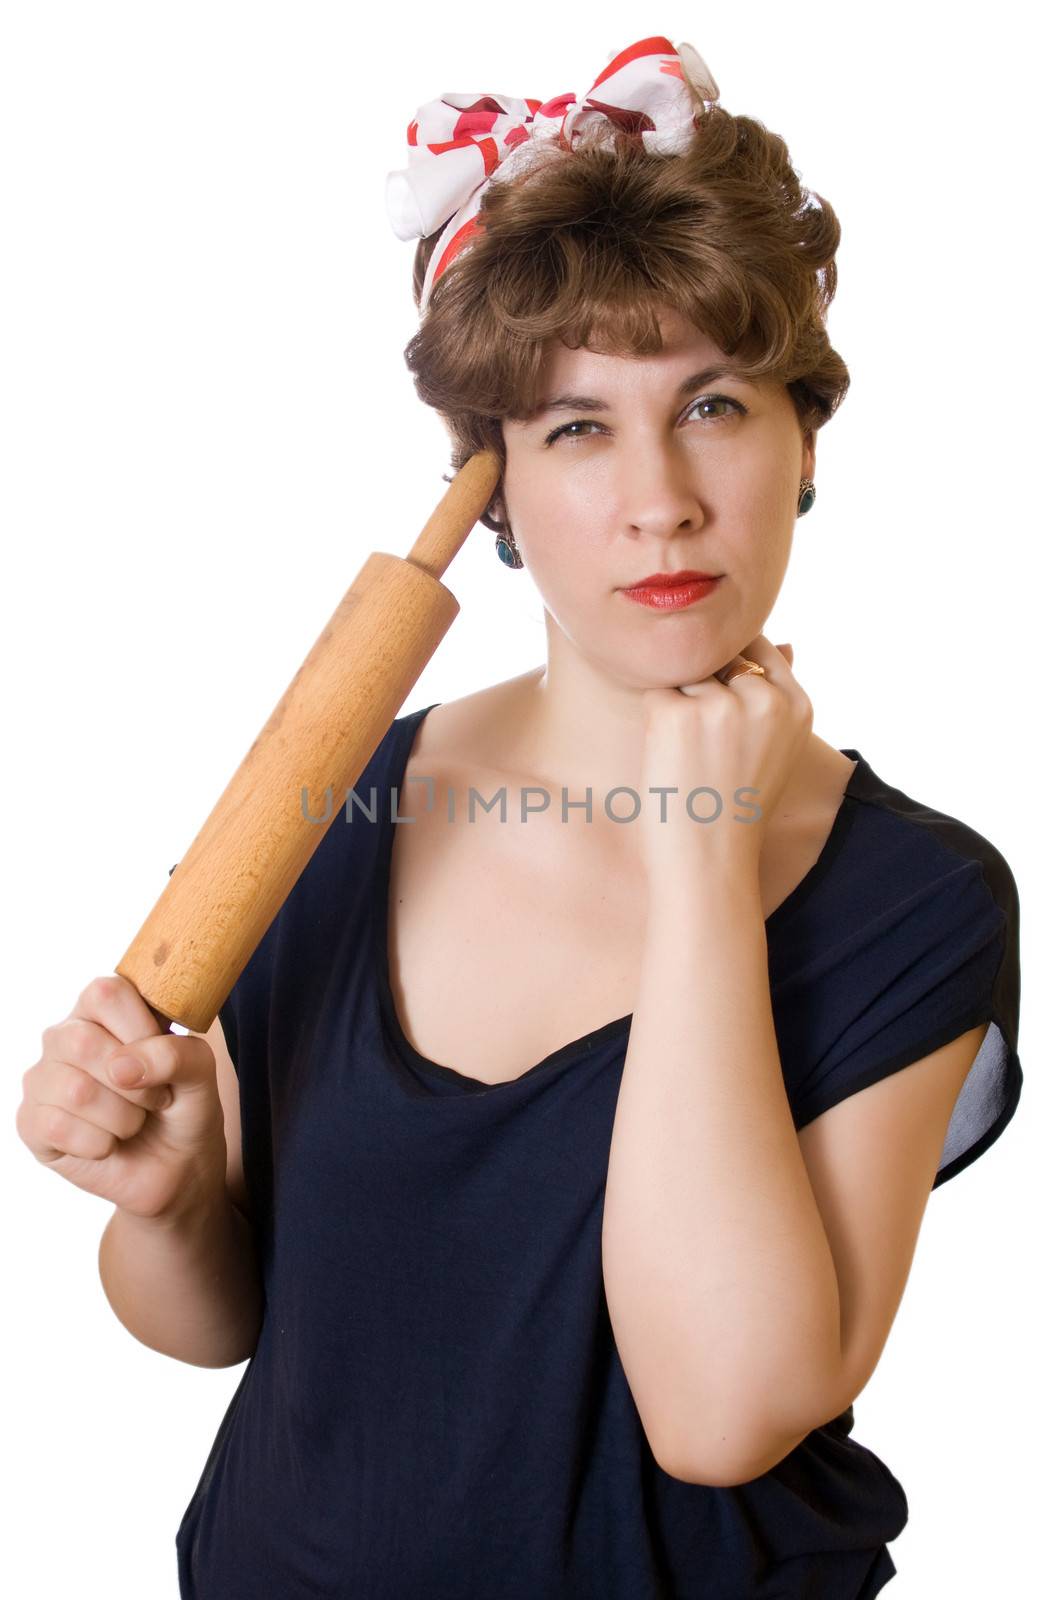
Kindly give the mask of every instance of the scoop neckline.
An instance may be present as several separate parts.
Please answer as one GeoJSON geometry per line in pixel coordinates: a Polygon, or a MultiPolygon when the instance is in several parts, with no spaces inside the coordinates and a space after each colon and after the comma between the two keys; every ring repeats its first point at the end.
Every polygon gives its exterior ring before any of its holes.
{"type": "MultiPolygon", "coordinates": [[[[399,1018],[392,989],[388,947],[391,870],[396,821],[406,773],[416,736],[427,715],[443,702],[435,702],[397,720],[404,725],[383,788],[389,798],[388,814],[381,817],[382,834],[376,858],[372,902],[372,922],[376,998],[387,1036],[406,1066],[460,1087],[470,1093],[492,1093],[512,1089],[548,1069],[554,1068],[630,1029],[634,1013],[628,1013],[562,1045],[515,1077],[490,1084],[423,1055],[407,1037],[399,1018]]],[[[856,813],[853,802],[860,799],[868,764],[855,748],[840,749],[840,753],[855,761],[829,832],[814,864],[763,922],[768,935],[817,890],[841,852],[856,813]]]]}

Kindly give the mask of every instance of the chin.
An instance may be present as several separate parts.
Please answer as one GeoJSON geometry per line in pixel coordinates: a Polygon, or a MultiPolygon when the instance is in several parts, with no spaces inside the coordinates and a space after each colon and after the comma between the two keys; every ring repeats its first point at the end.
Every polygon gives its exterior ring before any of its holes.
{"type": "Polygon", "coordinates": [[[686,655],[683,666],[668,659],[652,668],[643,667],[638,671],[633,670],[633,664],[624,659],[614,670],[613,675],[629,687],[639,690],[660,689],[678,689],[686,685],[699,683],[710,677],[732,659],[736,652],[732,651],[716,656],[709,652],[706,659],[686,655]]]}
{"type": "Polygon", "coordinates": [[[668,649],[655,652],[643,676],[648,680],[647,687],[677,687],[689,683],[701,682],[727,664],[737,653],[737,649],[722,642],[716,644],[712,638],[705,650],[700,648],[668,649]]]}

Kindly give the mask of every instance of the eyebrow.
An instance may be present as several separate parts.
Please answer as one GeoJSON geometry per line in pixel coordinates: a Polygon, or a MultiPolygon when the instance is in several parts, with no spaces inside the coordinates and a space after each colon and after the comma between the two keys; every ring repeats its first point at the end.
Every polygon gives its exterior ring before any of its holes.
{"type": "MultiPolygon", "coordinates": [[[[561,411],[586,411],[599,412],[612,410],[610,404],[602,399],[589,396],[566,393],[554,396],[540,402],[531,415],[531,420],[536,420],[552,412],[561,411]]],[[[676,392],[679,397],[683,397],[721,376],[742,377],[735,366],[725,363],[708,367],[687,377],[679,386],[676,392]]]]}

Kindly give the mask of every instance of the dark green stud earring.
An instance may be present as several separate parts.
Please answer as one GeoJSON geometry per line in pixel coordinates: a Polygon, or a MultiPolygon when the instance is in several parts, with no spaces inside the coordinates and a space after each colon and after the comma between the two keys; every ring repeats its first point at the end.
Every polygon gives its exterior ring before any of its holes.
{"type": "Polygon", "coordinates": [[[498,555],[504,564],[514,569],[521,569],[524,564],[516,545],[514,536],[511,531],[507,535],[501,534],[496,535],[495,546],[498,555]]]}
{"type": "Polygon", "coordinates": [[[816,489],[813,479],[800,479],[800,492],[798,504],[798,515],[801,516],[810,510],[816,500],[816,489]]]}

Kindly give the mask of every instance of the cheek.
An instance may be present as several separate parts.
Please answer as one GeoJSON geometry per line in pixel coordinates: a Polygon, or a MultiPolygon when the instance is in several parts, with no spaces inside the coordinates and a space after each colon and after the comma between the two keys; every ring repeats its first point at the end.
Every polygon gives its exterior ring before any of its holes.
{"type": "Polygon", "coordinates": [[[552,537],[536,532],[526,560],[530,566],[532,581],[545,609],[557,622],[566,635],[586,647],[599,642],[612,627],[619,597],[614,593],[622,575],[614,566],[614,554],[600,542],[577,537],[574,531],[562,527],[559,535],[552,537]]]}
{"type": "Polygon", "coordinates": [[[569,511],[554,503],[546,509],[541,509],[531,521],[525,519],[523,544],[540,585],[545,583],[568,593],[614,585],[618,576],[609,576],[615,559],[610,543],[599,530],[604,526],[602,519],[590,515],[581,502],[569,511]]]}

